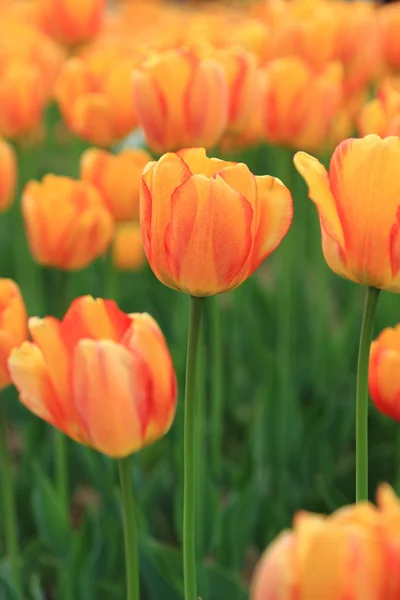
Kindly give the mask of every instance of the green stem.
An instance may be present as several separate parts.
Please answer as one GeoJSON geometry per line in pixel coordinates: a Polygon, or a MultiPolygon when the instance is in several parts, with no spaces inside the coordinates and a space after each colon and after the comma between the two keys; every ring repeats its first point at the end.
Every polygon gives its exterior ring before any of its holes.
{"type": "Polygon", "coordinates": [[[210,310],[211,339],[212,351],[212,374],[211,405],[212,423],[211,444],[212,462],[216,477],[220,479],[222,472],[222,448],[223,426],[223,409],[224,391],[223,386],[222,341],[221,312],[219,304],[219,296],[211,297],[209,302],[210,310]]]}
{"type": "Polygon", "coordinates": [[[118,303],[119,287],[119,273],[117,269],[114,264],[112,254],[112,246],[107,253],[104,258],[104,296],[105,298],[114,300],[118,303]]]}
{"type": "Polygon", "coordinates": [[[139,569],[139,565],[137,541],[137,530],[135,518],[135,511],[133,493],[133,486],[131,470],[131,457],[129,456],[118,461],[119,474],[122,497],[122,504],[124,524],[125,553],[126,571],[126,581],[127,583],[126,600],[140,600],[139,569]]]}
{"type": "Polygon", "coordinates": [[[356,405],[356,502],[368,500],[368,388],[368,378],[370,349],[373,333],[373,327],[376,309],[379,296],[380,290],[372,287],[368,287],[366,293],[360,339],[359,348],[357,374],[356,405]]]}
{"type": "Polygon", "coordinates": [[[197,600],[195,527],[196,513],[195,501],[196,497],[196,447],[195,424],[196,371],[203,298],[192,297],[191,302],[190,321],[188,341],[186,370],[185,393],[184,438],[184,468],[183,551],[184,573],[185,600],[197,600]]]}
{"type": "Polygon", "coordinates": [[[6,426],[5,416],[0,405],[0,474],[2,482],[3,502],[3,514],[2,521],[5,527],[6,545],[6,549],[10,565],[12,583],[17,593],[21,596],[21,583],[19,567],[20,558],[19,560],[18,537],[15,504],[11,459],[7,443],[6,426]]]}
{"type": "Polygon", "coordinates": [[[58,493],[63,512],[68,517],[69,513],[68,484],[68,468],[67,445],[67,438],[62,432],[56,429],[54,430],[55,438],[55,476],[58,493]]]}

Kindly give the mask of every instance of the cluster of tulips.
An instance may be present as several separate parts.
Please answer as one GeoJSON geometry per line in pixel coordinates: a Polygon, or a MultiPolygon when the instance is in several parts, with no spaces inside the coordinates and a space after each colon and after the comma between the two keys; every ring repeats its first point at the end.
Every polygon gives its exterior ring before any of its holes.
{"type": "MultiPolygon", "coordinates": [[[[195,531],[196,447],[196,371],[203,303],[238,287],[277,249],[291,227],[296,196],[289,180],[294,167],[305,181],[319,217],[324,258],[334,273],[367,288],[357,371],[356,414],[356,504],[326,517],[304,513],[295,517],[292,531],[282,533],[267,549],[256,569],[250,591],[252,600],[398,600],[400,596],[400,502],[388,485],[379,487],[376,508],[368,502],[368,390],[378,410],[400,422],[400,325],[384,330],[372,344],[374,318],[381,290],[400,293],[400,38],[400,3],[384,8],[365,2],[306,0],[209,4],[205,6],[123,0],[106,6],[105,0],[3,0],[0,13],[0,207],[5,213],[18,194],[15,220],[22,222],[30,253],[37,264],[67,273],[86,268],[97,258],[110,259],[116,269],[137,270],[147,261],[160,283],[190,296],[191,305],[184,400],[183,574],[185,600],[206,599],[197,585],[195,531]],[[41,181],[25,181],[19,167],[30,160],[47,137],[45,112],[55,103],[62,118],[55,133],[60,144],[73,143],[74,135],[88,144],[80,159],[78,179],[47,173],[41,181]],[[254,175],[245,164],[227,158],[260,143],[283,148],[280,177],[254,175]],[[323,164],[327,152],[331,156],[328,170],[323,164]],[[227,160],[206,156],[223,155],[227,160]]],[[[173,424],[177,400],[177,378],[165,338],[155,320],[146,313],[125,314],[112,299],[76,298],[62,316],[29,317],[18,284],[6,278],[0,280],[0,388],[15,385],[22,405],[59,430],[55,451],[60,494],[68,505],[65,460],[65,435],[118,461],[125,526],[128,600],[139,600],[140,589],[130,456],[165,435],[173,424]]],[[[24,598],[15,528],[15,509],[4,427],[2,423],[2,465],[0,474],[11,577],[15,592],[24,598]]],[[[59,599],[72,599],[67,583],[59,599]]]]}

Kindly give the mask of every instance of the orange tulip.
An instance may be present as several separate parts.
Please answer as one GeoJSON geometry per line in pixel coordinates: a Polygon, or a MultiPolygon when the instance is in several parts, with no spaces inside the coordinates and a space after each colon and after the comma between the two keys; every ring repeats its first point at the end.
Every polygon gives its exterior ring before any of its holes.
{"type": "Polygon", "coordinates": [[[191,50],[179,49],[162,52],[145,61],[142,66],[134,71],[133,78],[134,103],[136,107],[139,122],[144,131],[149,147],[159,153],[187,146],[199,145],[209,148],[214,146],[219,140],[227,124],[228,114],[228,84],[223,66],[213,59],[201,59],[191,50]]]}
{"type": "Polygon", "coordinates": [[[370,394],[378,410],[396,420],[400,422],[400,324],[393,328],[386,328],[371,345],[371,349],[369,375],[369,384],[370,394]]]}
{"type": "Polygon", "coordinates": [[[386,64],[390,69],[397,70],[400,68],[400,40],[399,36],[400,24],[400,6],[396,3],[380,7],[379,12],[379,20],[383,50],[383,56],[386,64]]]}
{"type": "Polygon", "coordinates": [[[17,347],[27,339],[27,316],[25,307],[20,290],[17,284],[11,280],[0,278],[0,390],[6,388],[11,382],[7,362],[9,356],[12,349],[17,347]]]}
{"type": "Polygon", "coordinates": [[[302,513],[295,517],[292,531],[282,533],[266,551],[256,569],[252,587],[251,600],[342,600],[346,598],[353,600],[398,600],[400,592],[400,576],[398,567],[400,563],[400,503],[388,486],[381,486],[378,492],[378,509],[365,502],[339,510],[327,518],[317,515],[302,513]]]}
{"type": "Polygon", "coordinates": [[[71,130],[80,137],[95,145],[107,147],[128,135],[137,126],[137,119],[132,99],[131,80],[131,74],[134,62],[131,58],[125,56],[118,51],[105,49],[97,50],[87,56],[79,58],[75,57],[66,61],[56,82],[55,89],[55,96],[64,119],[71,130]]]}
{"type": "Polygon", "coordinates": [[[377,98],[366,103],[360,112],[358,120],[358,127],[360,134],[364,136],[371,133],[376,133],[382,137],[386,137],[392,135],[400,136],[400,91],[391,80],[386,80],[381,86],[378,92],[377,98]]]}
{"type": "Polygon", "coordinates": [[[36,0],[39,24],[46,33],[63,43],[71,45],[84,43],[90,41],[99,31],[101,26],[106,4],[106,0],[36,0]]]}
{"type": "Polygon", "coordinates": [[[17,162],[15,153],[12,147],[6,142],[0,139],[0,212],[3,212],[7,210],[11,204],[13,200],[15,192],[17,175],[17,162]]]}
{"type": "Polygon", "coordinates": [[[242,283],[280,243],[290,227],[292,216],[292,199],[289,191],[280,180],[270,176],[254,176],[245,164],[228,162],[206,156],[205,150],[193,148],[176,153],[167,153],[156,162],[148,163],[142,178],[141,203],[141,225],[144,248],[151,267],[156,276],[167,286],[200,297],[229,291],[242,283]]]}
{"type": "Polygon", "coordinates": [[[146,262],[145,254],[141,237],[140,226],[136,221],[131,223],[123,223],[117,227],[113,243],[113,262],[117,269],[135,271],[140,270],[146,262]]]}
{"type": "Polygon", "coordinates": [[[361,139],[348,139],[341,143],[334,152],[330,163],[329,174],[318,160],[303,152],[296,153],[294,161],[296,168],[308,184],[310,197],[316,205],[321,225],[323,252],[328,265],[336,274],[361,284],[400,293],[400,213],[399,209],[400,187],[400,177],[397,172],[400,161],[400,139],[396,137],[381,138],[375,135],[369,135],[361,139]]]}
{"type": "Polygon", "coordinates": [[[19,393],[21,402],[33,413],[59,429],[76,441],[89,446],[114,458],[124,457],[155,441],[167,432],[173,420],[176,402],[176,380],[171,358],[162,333],[153,318],[146,314],[124,314],[113,301],[97,299],[87,296],[74,301],[62,321],[51,317],[29,319],[29,328],[33,342],[26,342],[12,352],[9,363],[11,378],[19,393]]]}
{"type": "Polygon", "coordinates": [[[259,100],[262,104],[265,137],[270,142],[295,148],[305,148],[309,150],[320,151],[327,143],[334,118],[339,111],[342,99],[342,69],[338,63],[331,63],[320,75],[312,69],[303,60],[293,57],[274,60],[263,69],[264,85],[264,96],[259,100]]]}
{"type": "Polygon", "coordinates": [[[113,233],[113,221],[101,196],[91,184],[53,175],[46,175],[41,182],[30,181],[25,188],[22,199],[22,210],[30,249],[36,261],[40,264],[70,270],[82,269],[89,265],[93,260],[104,253],[111,241],[113,233]]]}
{"type": "Polygon", "coordinates": [[[81,179],[94,185],[103,197],[109,210],[116,221],[122,222],[135,220],[139,219],[139,199],[141,175],[146,164],[151,160],[151,156],[145,151],[128,149],[123,151],[118,155],[111,154],[103,150],[93,148],[88,150],[82,155],[81,164],[81,179]]]}

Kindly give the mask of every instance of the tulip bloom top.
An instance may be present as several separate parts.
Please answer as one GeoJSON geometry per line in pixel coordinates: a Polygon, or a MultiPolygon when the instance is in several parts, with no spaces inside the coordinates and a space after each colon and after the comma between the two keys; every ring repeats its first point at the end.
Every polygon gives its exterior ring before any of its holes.
{"type": "Polygon", "coordinates": [[[371,349],[369,375],[369,386],[370,394],[378,410],[392,418],[400,422],[400,324],[393,328],[386,328],[371,345],[371,349]]]}
{"type": "Polygon", "coordinates": [[[269,176],[254,176],[245,164],[228,162],[213,158],[207,158],[204,149],[194,148],[166,154],[157,161],[149,163],[143,172],[141,195],[141,225],[144,247],[151,267],[156,276],[167,286],[199,297],[212,295],[231,290],[242,283],[280,243],[290,227],[293,211],[291,194],[279,179],[269,176]]]}
{"type": "Polygon", "coordinates": [[[43,319],[31,318],[28,322],[33,342],[26,342],[12,353],[9,362],[11,377],[19,392],[21,402],[35,414],[61,430],[73,439],[115,458],[124,457],[151,443],[166,433],[174,417],[176,402],[176,379],[170,355],[163,336],[155,321],[147,314],[124,314],[113,301],[97,300],[87,296],[74,301],[62,321],[49,317],[43,319]]]}
{"type": "Polygon", "coordinates": [[[400,502],[389,486],[384,485],[379,488],[377,496],[378,508],[366,503],[340,509],[328,518],[303,512],[295,517],[293,531],[282,533],[266,551],[256,570],[252,588],[251,600],[396,600],[400,597],[400,573],[398,567],[400,559],[400,502]]]}
{"type": "Polygon", "coordinates": [[[349,139],[339,144],[332,156],[328,173],[322,164],[316,159],[302,152],[296,154],[294,160],[296,168],[308,184],[310,197],[316,204],[320,219],[324,256],[329,266],[336,274],[361,284],[400,293],[400,139],[396,137],[389,137],[382,139],[376,135],[369,135],[361,139],[349,139]]]}

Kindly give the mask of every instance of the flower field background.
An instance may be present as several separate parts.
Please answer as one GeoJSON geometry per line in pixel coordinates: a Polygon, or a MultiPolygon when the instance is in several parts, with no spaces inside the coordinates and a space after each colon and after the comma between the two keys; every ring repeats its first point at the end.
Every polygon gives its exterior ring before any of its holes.
{"type": "MultiPolygon", "coordinates": [[[[386,283],[355,276],[338,277],[326,264],[321,247],[320,219],[306,184],[292,162],[296,151],[307,151],[328,167],[333,150],[344,139],[372,134],[400,136],[400,6],[380,7],[371,4],[297,0],[291,2],[179,3],[120,1],[108,6],[97,0],[1,0],[0,13],[0,276],[17,282],[29,317],[63,316],[74,299],[87,295],[115,300],[123,313],[149,313],[161,328],[172,357],[178,384],[176,415],[168,434],[131,455],[131,470],[141,582],[140,600],[194,600],[183,593],[184,396],[191,287],[184,282],[167,287],[157,280],[146,259],[140,235],[139,189],[145,164],[184,147],[205,147],[209,156],[245,164],[255,176],[277,176],[292,193],[294,214],[290,228],[275,251],[250,275],[251,269],[229,293],[198,293],[205,296],[197,362],[196,413],[193,436],[196,452],[196,548],[198,596],[203,600],[246,600],[259,556],[281,530],[291,526],[293,516],[299,509],[326,514],[355,501],[355,437],[357,360],[365,286],[382,287],[373,334],[400,323],[400,299],[386,283]],[[81,214],[90,207],[93,212],[86,223],[81,214]],[[122,151],[134,151],[123,164],[122,151]],[[119,158],[112,172],[112,154],[119,158]]],[[[116,460],[64,436],[67,504],[59,494],[60,459],[55,428],[26,410],[8,376],[7,360],[12,347],[2,335],[18,325],[0,285],[0,364],[5,373],[1,402],[3,440],[0,485],[5,490],[5,454],[9,458],[15,498],[5,496],[0,505],[0,600],[123,600],[126,596],[123,520],[116,460]],[[8,547],[11,513],[15,512],[17,549],[8,547]],[[17,553],[17,580],[11,558],[17,553]]],[[[369,405],[369,495],[372,500],[379,483],[387,482],[400,493],[400,425],[369,405]]],[[[367,162],[354,176],[375,185],[375,198],[381,198],[373,165],[367,162]]],[[[119,406],[111,400],[95,417],[103,423],[112,423],[119,406]]],[[[392,192],[382,188],[382,202],[399,191],[400,167],[392,192]]],[[[187,269],[200,273],[201,251],[187,269]]],[[[57,349],[52,345],[49,360],[58,361],[57,349]]],[[[229,290],[227,283],[218,281],[217,292],[229,290]]],[[[226,226],[236,222],[227,209],[226,226]]],[[[320,596],[299,596],[299,600],[317,600],[320,596]]],[[[254,600],[275,600],[268,593],[254,600]]],[[[400,372],[393,386],[400,391],[400,372]]],[[[370,217],[379,225],[379,211],[370,217]]]]}

